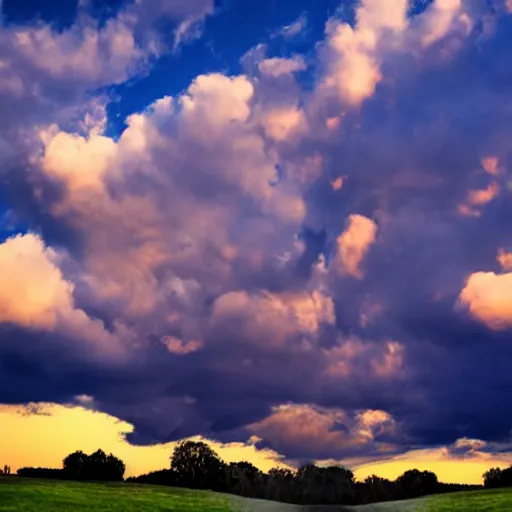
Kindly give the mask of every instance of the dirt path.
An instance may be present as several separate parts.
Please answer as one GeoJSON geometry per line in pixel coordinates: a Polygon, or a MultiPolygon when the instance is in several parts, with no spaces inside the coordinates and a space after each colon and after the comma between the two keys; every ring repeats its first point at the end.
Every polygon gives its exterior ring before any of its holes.
{"type": "Polygon", "coordinates": [[[413,500],[389,502],[383,503],[364,505],[355,507],[343,506],[328,506],[324,505],[312,506],[302,506],[275,502],[263,500],[234,497],[233,502],[235,506],[234,511],[239,512],[421,512],[421,500],[413,500]]]}
{"type": "MultiPolygon", "coordinates": [[[[335,505],[337,506],[318,506],[303,506],[256,499],[252,499],[235,497],[234,502],[236,512],[357,512],[360,510],[355,508],[335,505]]],[[[372,512],[370,509],[365,512],[372,512]]]]}

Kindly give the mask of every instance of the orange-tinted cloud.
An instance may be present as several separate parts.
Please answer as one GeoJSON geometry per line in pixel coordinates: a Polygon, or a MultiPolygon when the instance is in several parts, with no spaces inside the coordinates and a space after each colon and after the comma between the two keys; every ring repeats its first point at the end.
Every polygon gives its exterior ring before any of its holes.
{"type": "Polygon", "coordinates": [[[339,190],[343,187],[344,181],[343,177],[337,177],[336,179],[331,182],[331,187],[332,185],[333,190],[337,191],[339,190]]]}
{"type": "Polygon", "coordinates": [[[364,374],[371,375],[375,378],[382,379],[391,379],[399,377],[403,369],[404,359],[404,346],[396,341],[388,341],[384,343],[377,343],[351,338],[341,341],[330,349],[323,349],[327,364],[325,371],[326,376],[335,380],[355,378],[364,374]]]}
{"type": "Polygon", "coordinates": [[[170,353],[177,355],[184,355],[195,352],[201,349],[203,346],[202,342],[194,340],[190,340],[185,342],[175,337],[171,336],[166,336],[161,340],[170,353]]]}
{"type": "Polygon", "coordinates": [[[504,249],[499,249],[497,259],[503,271],[506,272],[512,270],[512,253],[508,253],[503,250],[504,249]]]}
{"type": "Polygon", "coordinates": [[[361,266],[365,256],[368,251],[370,246],[375,242],[377,231],[377,227],[374,221],[363,216],[355,214],[350,216],[348,226],[344,232],[337,238],[337,252],[335,262],[337,270],[360,279],[364,276],[361,266]]]}
{"type": "MultiPolygon", "coordinates": [[[[293,445],[306,452],[327,453],[347,453],[357,451],[369,444],[375,443],[378,436],[385,433],[392,434],[396,428],[396,424],[394,420],[387,412],[378,410],[367,410],[350,414],[340,409],[329,409],[306,404],[287,404],[276,407],[271,415],[257,423],[247,426],[248,430],[264,440],[269,441],[273,446],[282,447],[293,445]]],[[[379,450],[379,442],[374,449],[379,450]]]]}
{"type": "Polygon", "coordinates": [[[500,274],[496,274],[493,272],[477,272],[469,276],[461,293],[458,300],[458,307],[466,308],[473,317],[479,320],[491,328],[497,330],[505,329],[512,326],[512,273],[500,274]]]}
{"type": "Polygon", "coordinates": [[[483,158],[481,162],[483,169],[488,173],[494,176],[498,175],[499,173],[499,160],[497,157],[489,156],[484,158],[483,158]]]}
{"type": "Polygon", "coordinates": [[[317,291],[310,294],[304,293],[299,294],[289,293],[279,294],[266,292],[253,295],[241,291],[228,293],[216,299],[210,321],[212,329],[225,337],[237,339],[243,338],[246,342],[252,342],[255,346],[281,348],[294,341],[299,336],[310,337],[313,341],[319,333],[323,325],[333,325],[335,321],[334,305],[331,298],[317,291]]]}
{"type": "MultiPolygon", "coordinates": [[[[58,265],[63,256],[52,249],[46,247],[38,236],[31,234],[25,234],[8,239],[0,245],[0,266],[2,270],[0,277],[0,322],[12,323],[28,328],[56,332],[86,341],[97,353],[107,355],[120,355],[123,351],[122,343],[118,337],[106,331],[102,322],[91,318],[82,310],[75,307],[73,295],[75,286],[64,278],[58,265]]],[[[129,334],[127,330],[122,329],[125,335],[129,334]]]]}

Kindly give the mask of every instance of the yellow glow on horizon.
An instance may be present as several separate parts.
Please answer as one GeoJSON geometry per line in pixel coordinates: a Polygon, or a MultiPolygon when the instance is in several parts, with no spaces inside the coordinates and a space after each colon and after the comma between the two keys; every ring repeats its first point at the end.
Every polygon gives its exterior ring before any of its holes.
{"type": "MultiPolygon", "coordinates": [[[[64,406],[52,404],[38,404],[41,414],[27,414],[23,406],[10,406],[0,405],[0,468],[5,464],[11,465],[12,473],[23,466],[62,468],[62,460],[70,453],[79,449],[89,454],[99,448],[120,458],[126,463],[126,477],[139,475],[151,471],[169,468],[170,457],[176,443],[169,443],[150,446],[134,446],[123,440],[123,435],[134,430],[131,425],[106,414],[77,406],[64,406]]],[[[218,454],[227,462],[247,460],[266,472],[277,465],[284,466],[276,453],[269,450],[259,450],[251,444],[235,443],[222,444],[207,441],[218,454]]]]}
{"type": "MultiPolygon", "coordinates": [[[[61,467],[63,458],[73,451],[80,450],[90,453],[100,448],[121,458],[126,464],[126,477],[143,474],[151,471],[168,468],[175,443],[171,443],[148,446],[132,446],[124,440],[123,435],[133,431],[132,425],[111,416],[80,406],[65,406],[53,404],[37,404],[39,414],[28,413],[24,407],[0,405],[0,467],[8,463],[14,472],[22,466],[43,467],[61,467]]],[[[419,450],[379,461],[360,463],[345,461],[346,467],[353,467],[356,479],[360,481],[372,474],[392,480],[409,469],[431,470],[444,482],[481,484],[483,473],[492,467],[506,467],[512,464],[512,454],[486,455],[479,454],[463,459],[452,459],[445,448],[426,450],[419,450]]],[[[251,442],[223,444],[207,441],[225,462],[247,460],[264,471],[276,466],[286,466],[279,455],[271,450],[258,450],[251,442]]]]}

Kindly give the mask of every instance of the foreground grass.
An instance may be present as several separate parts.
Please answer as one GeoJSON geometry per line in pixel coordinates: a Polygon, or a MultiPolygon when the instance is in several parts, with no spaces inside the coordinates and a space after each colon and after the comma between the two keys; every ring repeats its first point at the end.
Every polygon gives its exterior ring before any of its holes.
{"type": "Polygon", "coordinates": [[[178,488],[131,484],[101,484],[25,479],[16,477],[6,478],[0,477],[0,512],[145,512],[512,512],[512,488],[481,491],[460,492],[426,497],[421,499],[374,504],[356,507],[326,506],[303,507],[262,500],[255,500],[204,491],[196,491],[178,488]]]}
{"type": "Polygon", "coordinates": [[[426,499],[426,503],[430,508],[425,509],[429,512],[463,512],[467,511],[498,512],[512,512],[512,487],[506,489],[502,489],[462,492],[452,493],[440,496],[434,496],[426,499]]]}
{"type": "Polygon", "coordinates": [[[502,489],[458,492],[431,496],[419,499],[374,504],[350,508],[350,512],[512,512],[512,488],[502,489]]]}
{"type": "Polygon", "coordinates": [[[98,512],[233,512],[227,496],[205,491],[195,491],[184,489],[128,484],[100,484],[38,480],[12,477],[8,478],[0,478],[0,512],[69,512],[73,511],[98,512]]]}

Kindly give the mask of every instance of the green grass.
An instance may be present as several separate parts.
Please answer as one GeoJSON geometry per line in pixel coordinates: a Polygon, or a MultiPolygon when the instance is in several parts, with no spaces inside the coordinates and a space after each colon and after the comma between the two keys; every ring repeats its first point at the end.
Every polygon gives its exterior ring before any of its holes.
{"type": "Polygon", "coordinates": [[[102,484],[50,481],[11,477],[9,478],[0,478],[0,512],[7,512],[154,512],[229,512],[233,510],[227,497],[216,493],[164,487],[129,484],[102,484]]]}
{"type": "Polygon", "coordinates": [[[473,511],[492,512],[512,512],[512,487],[505,489],[501,489],[452,493],[440,496],[434,496],[427,499],[426,501],[429,508],[425,509],[429,512],[469,512],[473,511]]]}
{"type": "Polygon", "coordinates": [[[208,512],[340,512],[344,511],[359,512],[512,512],[512,488],[508,489],[462,492],[433,496],[420,499],[367,505],[358,507],[301,507],[260,500],[252,500],[205,491],[196,491],[177,488],[130,484],[100,484],[27,479],[16,477],[4,478],[0,477],[0,512],[208,512]]]}
{"type": "Polygon", "coordinates": [[[436,495],[414,500],[410,500],[375,504],[350,508],[354,512],[512,512],[512,488],[504,489],[473,491],[458,492],[440,495],[436,495]]]}

